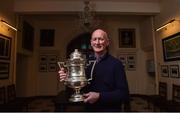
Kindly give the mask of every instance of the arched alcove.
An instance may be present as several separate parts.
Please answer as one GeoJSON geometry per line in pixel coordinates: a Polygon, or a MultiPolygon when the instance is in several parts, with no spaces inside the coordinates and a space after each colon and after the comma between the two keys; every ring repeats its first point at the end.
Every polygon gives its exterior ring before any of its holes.
{"type": "Polygon", "coordinates": [[[84,33],[82,33],[78,35],[74,38],[73,39],[68,45],[67,48],[67,53],[66,55],[68,59],[69,57],[69,55],[75,50],[73,49],[77,49],[85,55],[87,59],[91,56],[89,55],[92,55],[92,51],[93,52],[90,44],[91,34],[92,33],[86,32],[84,33]]]}

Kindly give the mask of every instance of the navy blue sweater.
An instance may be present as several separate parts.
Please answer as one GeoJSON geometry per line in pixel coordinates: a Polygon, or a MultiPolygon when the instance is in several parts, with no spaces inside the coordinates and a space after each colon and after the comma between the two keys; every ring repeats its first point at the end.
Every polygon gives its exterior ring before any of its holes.
{"type": "MultiPolygon", "coordinates": [[[[91,82],[90,80],[90,83],[86,88],[88,92],[90,91],[99,92],[100,94],[100,98],[95,104],[91,104],[87,105],[90,111],[120,111],[121,109],[121,104],[123,101],[127,101],[129,98],[129,91],[127,82],[123,65],[122,64],[119,60],[107,53],[99,62],[95,65],[93,73],[93,78],[91,82]]],[[[86,71],[86,75],[88,76],[89,79],[93,63],[91,65],[87,67],[86,71]]]]}

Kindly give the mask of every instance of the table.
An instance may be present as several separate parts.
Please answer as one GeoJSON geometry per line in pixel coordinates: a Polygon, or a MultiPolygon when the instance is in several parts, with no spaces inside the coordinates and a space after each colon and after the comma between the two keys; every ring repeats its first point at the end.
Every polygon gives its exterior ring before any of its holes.
{"type": "Polygon", "coordinates": [[[55,109],[56,107],[55,111],[59,112],[68,111],[77,111],[75,112],[80,111],[84,111],[85,109],[84,108],[85,104],[82,102],[71,102],[69,101],[70,93],[69,93],[66,91],[62,91],[58,93],[58,94],[53,100],[55,104],[55,109]]]}

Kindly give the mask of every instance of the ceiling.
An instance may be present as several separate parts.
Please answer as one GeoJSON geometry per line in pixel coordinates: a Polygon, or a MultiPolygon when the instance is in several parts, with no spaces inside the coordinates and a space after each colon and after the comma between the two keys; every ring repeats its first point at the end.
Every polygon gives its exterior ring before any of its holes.
{"type": "MultiPolygon", "coordinates": [[[[89,0],[89,1],[118,1],[118,2],[159,2],[159,0],[89,0]]],[[[85,0],[31,0],[31,1],[85,1],[85,0]]],[[[15,0],[15,1],[29,1],[29,0],[15,0]]],[[[87,1],[87,0],[86,0],[87,1]]]]}
{"type": "MultiPolygon", "coordinates": [[[[48,14],[70,13],[79,12],[83,11],[84,7],[84,1],[86,0],[15,0],[14,11],[18,13],[29,14],[48,14]]],[[[135,14],[152,15],[156,14],[160,12],[160,9],[159,0],[89,0],[91,4],[93,4],[97,13],[110,14],[108,13],[115,14],[135,14]]]]}

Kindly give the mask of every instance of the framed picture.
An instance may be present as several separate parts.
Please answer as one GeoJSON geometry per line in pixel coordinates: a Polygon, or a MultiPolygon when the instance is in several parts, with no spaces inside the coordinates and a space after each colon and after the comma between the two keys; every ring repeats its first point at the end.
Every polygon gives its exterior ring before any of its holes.
{"type": "Polygon", "coordinates": [[[136,70],[136,55],[134,54],[128,54],[127,57],[127,68],[129,71],[133,71],[136,70]]]}
{"type": "Polygon", "coordinates": [[[173,89],[173,93],[172,97],[173,101],[175,101],[180,102],[180,86],[176,84],[173,84],[172,89],[173,89]]]}
{"type": "Polygon", "coordinates": [[[41,29],[40,32],[40,47],[53,47],[54,45],[54,40],[55,30],[53,29],[41,29]]]}
{"type": "Polygon", "coordinates": [[[39,71],[42,72],[47,72],[48,68],[47,70],[47,64],[40,63],[39,67],[39,71]]]}
{"type": "Polygon", "coordinates": [[[169,77],[169,70],[168,65],[161,65],[161,76],[164,77],[169,77]]]}
{"type": "Polygon", "coordinates": [[[39,61],[40,59],[39,64],[39,71],[42,72],[53,72],[57,71],[57,65],[58,67],[57,62],[57,54],[53,54],[47,53],[49,54],[44,54],[40,55],[39,61]]]}
{"type": "Polygon", "coordinates": [[[163,39],[162,42],[163,47],[163,51],[164,61],[171,61],[180,60],[180,32],[179,32],[175,34],[163,39]]]}
{"type": "Polygon", "coordinates": [[[119,31],[119,48],[135,48],[136,46],[135,31],[135,29],[133,28],[128,28],[130,29],[126,28],[120,28],[119,31]]]}
{"type": "Polygon", "coordinates": [[[163,97],[167,98],[167,83],[165,82],[159,82],[159,95],[163,97]]]}
{"type": "Polygon", "coordinates": [[[179,72],[179,65],[170,65],[170,76],[173,78],[179,78],[180,77],[179,72]]]}
{"type": "Polygon", "coordinates": [[[55,55],[50,55],[48,56],[49,62],[50,63],[52,63],[50,64],[55,63],[56,65],[57,61],[57,56],[55,55]]]}
{"type": "Polygon", "coordinates": [[[0,36],[0,59],[10,59],[11,49],[11,38],[3,35],[1,33],[0,36]]]}
{"type": "Polygon", "coordinates": [[[125,69],[126,69],[126,63],[127,59],[126,61],[126,55],[124,54],[120,54],[118,57],[118,58],[122,63],[125,69]]]}
{"type": "Polygon", "coordinates": [[[9,75],[9,63],[4,62],[0,62],[0,79],[8,79],[9,75]]]}
{"type": "Polygon", "coordinates": [[[48,57],[45,55],[40,55],[40,64],[46,64],[48,61],[48,57]]]}
{"type": "Polygon", "coordinates": [[[49,72],[56,72],[57,70],[57,63],[49,63],[49,67],[48,68],[49,72]]]}

